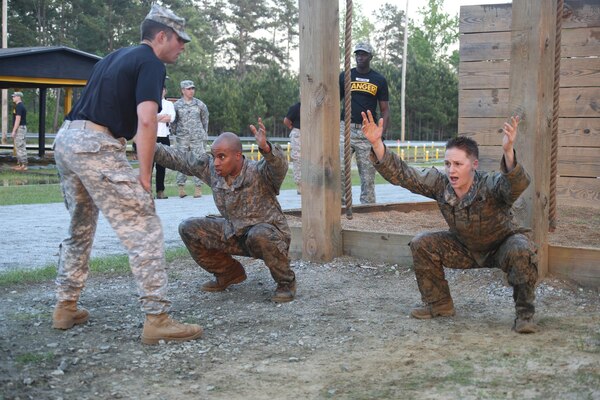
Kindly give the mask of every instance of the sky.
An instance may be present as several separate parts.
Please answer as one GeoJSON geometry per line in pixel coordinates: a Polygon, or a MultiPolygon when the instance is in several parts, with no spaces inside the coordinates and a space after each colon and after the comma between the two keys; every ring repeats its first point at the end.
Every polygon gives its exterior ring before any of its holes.
{"type": "MultiPolygon", "coordinates": [[[[458,16],[460,8],[460,6],[467,5],[499,4],[507,3],[511,3],[511,0],[444,0],[444,11],[449,14],[458,16]]],[[[406,0],[353,0],[353,4],[361,4],[362,8],[369,13],[373,13],[385,3],[397,4],[403,11],[406,7],[406,0]]],[[[423,8],[427,3],[427,0],[408,0],[409,8],[408,14],[410,18],[416,18],[417,14],[416,12],[419,8],[423,8]]],[[[340,7],[345,6],[345,0],[340,0],[340,7]]]]}

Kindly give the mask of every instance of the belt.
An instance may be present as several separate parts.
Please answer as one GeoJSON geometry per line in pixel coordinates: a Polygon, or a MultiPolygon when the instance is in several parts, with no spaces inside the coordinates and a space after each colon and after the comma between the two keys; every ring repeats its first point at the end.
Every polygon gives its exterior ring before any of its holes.
{"type": "Polygon", "coordinates": [[[66,120],[61,128],[68,129],[84,129],[108,134],[114,137],[108,128],[104,126],[100,125],[88,120],[78,120],[70,121],[66,120]]]}

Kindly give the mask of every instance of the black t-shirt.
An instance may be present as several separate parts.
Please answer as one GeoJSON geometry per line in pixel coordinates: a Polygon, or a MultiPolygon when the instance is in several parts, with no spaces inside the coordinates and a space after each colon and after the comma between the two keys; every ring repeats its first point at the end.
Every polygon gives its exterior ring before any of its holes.
{"type": "Polygon", "coordinates": [[[14,127],[15,120],[17,115],[21,117],[19,126],[25,126],[27,125],[26,116],[27,112],[25,107],[23,103],[21,102],[20,102],[15,106],[15,110],[13,114],[13,125],[14,127]]]}
{"type": "Polygon", "coordinates": [[[89,120],[100,125],[108,127],[114,136],[131,139],[135,136],[137,129],[137,106],[144,101],[153,101],[157,103],[159,112],[161,107],[162,90],[166,74],[166,68],[148,45],[143,44],[137,46],[122,48],[110,54],[98,62],[94,67],[90,78],[80,98],[66,118],[68,120],[89,120]]]}
{"type": "MultiPolygon", "coordinates": [[[[364,74],[359,73],[355,68],[351,68],[351,123],[362,123],[361,111],[371,110],[375,120],[377,120],[377,106],[379,101],[389,101],[389,95],[387,81],[381,74],[371,69],[368,73],[364,74]]],[[[340,99],[343,100],[344,96],[344,71],[339,75],[340,99]]],[[[344,120],[344,105],[342,104],[341,120],[344,120]]]]}
{"type": "Polygon", "coordinates": [[[300,102],[299,102],[289,107],[286,117],[292,122],[293,129],[294,128],[300,129],[300,102]]]}

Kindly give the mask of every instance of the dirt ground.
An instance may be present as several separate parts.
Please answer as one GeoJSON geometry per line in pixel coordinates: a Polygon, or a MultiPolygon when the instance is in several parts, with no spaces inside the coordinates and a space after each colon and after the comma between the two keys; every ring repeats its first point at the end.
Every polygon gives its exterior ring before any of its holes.
{"type": "MultiPolygon", "coordinates": [[[[511,331],[514,314],[511,288],[506,286],[501,272],[493,270],[446,271],[457,311],[456,317],[421,321],[407,317],[412,307],[421,303],[412,269],[402,265],[379,264],[344,256],[324,265],[300,261],[292,262],[298,281],[297,300],[280,306],[268,301],[275,286],[261,261],[241,258],[248,272],[248,280],[221,293],[203,293],[197,289],[210,276],[188,259],[169,263],[170,287],[174,316],[182,320],[201,324],[206,330],[201,340],[181,344],[141,345],[140,336],[143,318],[138,306],[135,285],[131,276],[91,276],[80,303],[92,313],[88,324],[64,332],[51,329],[50,321],[54,299],[52,282],[0,288],[3,305],[0,309],[0,399],[457,399],[600,399],[600,291],[581,288],[570,282],[549,277],[542,280],[536,290],[537,321],[541,332],[522,336],[511,331]]],[[[555,245],[570,239],[587,247],[599,247],[598,226],[598,212],[581,210],[567,221],[550,238],[555,245]]],[[[364,229],[374,225],[397,231],[413,224],[408,233],[441,228],[432,212],[425,215],[403,214],[401,229],[390,215],[358,216],[351,221],[343,220],[343,226],[364,229]]]]}

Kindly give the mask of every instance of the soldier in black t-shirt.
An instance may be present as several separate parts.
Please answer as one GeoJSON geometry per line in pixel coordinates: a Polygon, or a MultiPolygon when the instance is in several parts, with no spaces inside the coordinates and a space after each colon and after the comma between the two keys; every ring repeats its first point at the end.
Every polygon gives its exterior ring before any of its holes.
{"type": "MultiPolygon", "coordinates": [[[[371,145],[362,133],[362,117],[361,113],[370,110],[374,118],[377,118],[377,105],[379,108],[383,122],[383,135],[385,135],[389,122],[389,97],[387,81],[382,75],[370,68],[370,63],[373,57],[373,49],[369,43],[357,43],[354,51],[356,62],[356,67],[351,69],[351,152],[356,153],[356,161],[361,182],[361,191],[360,200],[361,204],[375,203],[376,199],[374,190],[375,170],[369,159],[371,145]]],[[[340,153],[343,161],[344,125],[344,110],[342,106],[340,130],[340,153]]],[[[339,76],[340,96],[343,103],[344,95],[344,71],[339,76]]],[[[342,197],[344,197],[344,191],[342,187],[342,197]]],[[[342,160],[342,172],[344,167],[342,160]]]]}
{"type": "Polygon", "coordinates": [[[190,38],[184,30],[185,20],[155,3],[141,25],[141,44],[116,50],[99,61],[94,67],[85,89],[56,136],[54,146],[56,166],[59,172],[66,205],[71,217],[68,237],[60,245],[57,279],[57,301],[53,315],[53,328],[68,329],[88,321],[89,312],[77,305],[88,275],[90,254],[100,210],[112,227],[128,252],[130,267],[136,281],[142,309],[146,316],[141,338],[144,344],[156,344],[160,341],[185,341],[201,337],[202,329],[199,325],[179,323],[168,315],[171,302],[167,298],[168,277],[165,266],[163,231],[151,194],[151,174],[158,126],[157,115],[162,106],[162,93],[166,72],[165,63],[175,63],[190,38]],[[140,170],[134,170],[126,158],[126,141],[135,137],[140,170]]]}
{"type": "Polygon", "coordinates": [[[18,171],[26,171],[28,168],[28,160],[26,146],[27,123],[26,118],[26,109],[22,101],[23,93],[18,91],[12,94],[12,99],[15,104],[15,107],[13,115],[13,126],[12,135],[17,157],[17,165],[11,169],[18,171]]]}

